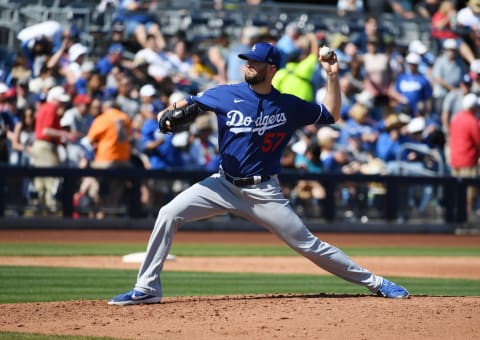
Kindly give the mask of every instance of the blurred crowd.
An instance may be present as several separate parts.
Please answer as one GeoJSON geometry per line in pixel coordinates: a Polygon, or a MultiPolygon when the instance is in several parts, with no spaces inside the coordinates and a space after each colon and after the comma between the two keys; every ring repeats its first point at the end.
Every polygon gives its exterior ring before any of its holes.
{"type": "MultiPolygon", "coordinates": [[[[477,177],[480,145],[480,126],[478,121],[480,86],[480,0],[471,0],[459,9],[454,1],[382,1],[395,13],[407,19],[413,16],[430,22],[430,41],[413,40],[406,47],[397,44],[395,35],[380,23],[377,16],[366,12],[363,1],[338,1],[338,15],[361,14],[365,17],[362,29],[351,34],[319,30],[306,32],[295,22],[288,23],[279,33],[263,26],[245,25],[238,35],[221,34],[216,39],[202,42],[189,41],[184,31],[166,37],[154,11],[156,1],[102,1],[99,6],[115,6],[115,19],[109,32],[92,47],[82,43],[82,33],[75,26],[63,27],[56,21],[46,21],[26,28],[17,35],[21,53],[16,53],[13,65],[1,69],[0,98],[0,162],[23,166],[46,167],[108,168],[139,167],[146,169],[191,169],[215,171],[219,164],[216,136],[216,121],[214,113],[203,114],[185,131],[167,135],[159,133],[155,114],[170,104],[215,85],[242,81],[242,60],[237,57],[258,40],[275,43],[282,53],[282,66],[272,82],[282,92],[291,93],[309,101],[322,103],[325,77],[317,59],[318,48],[326,44],[336,51],[341,68],[342,114],[336,125],[323,127],[309,126],[298,132],[283,157],[283,167],[306,172],[355,174],[448,175],[477,177]]],[[[118,203],[126,183],[103,183],[94,178],[84,178],[79,185],[74,204],[85,207],[91,217],[103,218],[105,212],[100,207],[118,203]]],[[[35,178],[22,184],[22,194],[40,213],[58,213],[61,178],[35,178]]],[[[371,198],[384,192],[380,185],[352,185],[342,187],[341,198],[351,215],[362,216],[362,208],[372,204],[371,198]]],[[[305,180],[286,190],[292,201],[315,210],[326,195],[321,182],[305,180]]],[[[147,206],[156,206],[187,184],[182,182],[170,183],[145,182],[142,188],[142,202],[147,206]]],[[[422,186],[407,190],[405,197],[406,210],[415,209],[421,214],[432,201],[442,199],[437,188],[422,186]]],[[[468,198],[468,212],[477,210],[476,193],[472,188],[468,198]]]]}

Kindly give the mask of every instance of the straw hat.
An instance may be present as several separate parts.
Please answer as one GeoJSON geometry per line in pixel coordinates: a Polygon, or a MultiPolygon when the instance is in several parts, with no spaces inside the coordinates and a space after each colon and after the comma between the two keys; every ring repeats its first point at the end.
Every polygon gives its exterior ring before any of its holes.
{"type": "Polygon", "coordinates": [[[362,104],[356,103],[351,108],[348,113],[351,118],[358,122],[362,122],[368,115],[368,109],[366,106],[362,104]]]}
{"type": "Polygon", "coordinates": [[[385,130],[389,131],[395,129],[400,128],[408,124],[410,119],[408,115],[402,114],[391,113],[384,119],[385,129],[385,130]]]}

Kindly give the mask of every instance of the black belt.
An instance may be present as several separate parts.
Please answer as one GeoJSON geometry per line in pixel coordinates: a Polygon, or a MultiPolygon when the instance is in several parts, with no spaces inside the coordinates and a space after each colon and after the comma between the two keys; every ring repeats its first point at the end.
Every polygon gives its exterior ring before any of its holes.
{"type": "Polygon", "coordinates": [[[222,171],[226,179],[233,184],[237,186],[242,187],[249,186],[262,183],[263,182],[267,181],[272,177],[263,175],[263,176],[259,175],[255,176],[242,178],[234,177],[230,175],[224,171],[222,171]]]}

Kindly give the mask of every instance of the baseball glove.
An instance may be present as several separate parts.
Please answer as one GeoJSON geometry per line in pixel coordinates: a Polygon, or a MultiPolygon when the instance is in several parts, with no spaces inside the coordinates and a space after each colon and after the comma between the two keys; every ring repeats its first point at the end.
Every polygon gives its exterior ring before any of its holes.
{"type": "Polygon", "coordinates": [[[166,110],[161,117],[158,122],[159,129],[162,133],[166,133],[175,132],[180,130],[187,124],[193,121],[198,115],[201,111],[200,107],[196,104],[192,104],[181,108],[172,107],[173,109],[166,110]],[[166,125],[167,121],[171,124],[168,128],[166,125]]]}

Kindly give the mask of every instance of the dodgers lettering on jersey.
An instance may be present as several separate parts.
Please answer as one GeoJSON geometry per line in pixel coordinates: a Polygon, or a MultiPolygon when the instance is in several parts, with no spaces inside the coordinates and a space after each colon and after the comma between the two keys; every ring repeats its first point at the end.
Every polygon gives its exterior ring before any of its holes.
{"type": "Polygon", "coordinates": [[[296,129],[311,124],[331,124],[335,121],[324,105],[319,105],[306,102],[292,95],[282,94],[275,89],[268,95],[261,95],[254,92],[247,83],[243,82],[238,84],[228,85],[221,85],[208,90],[199,96],[193,96],[186,98],[189,103],[198,103],[203,109],[215,112],[217,116],[221,162],[222,167],[227,173],[237,177],[248,177],[256,175],[272,175],[280,172],[282,152],[296,129]]]}

